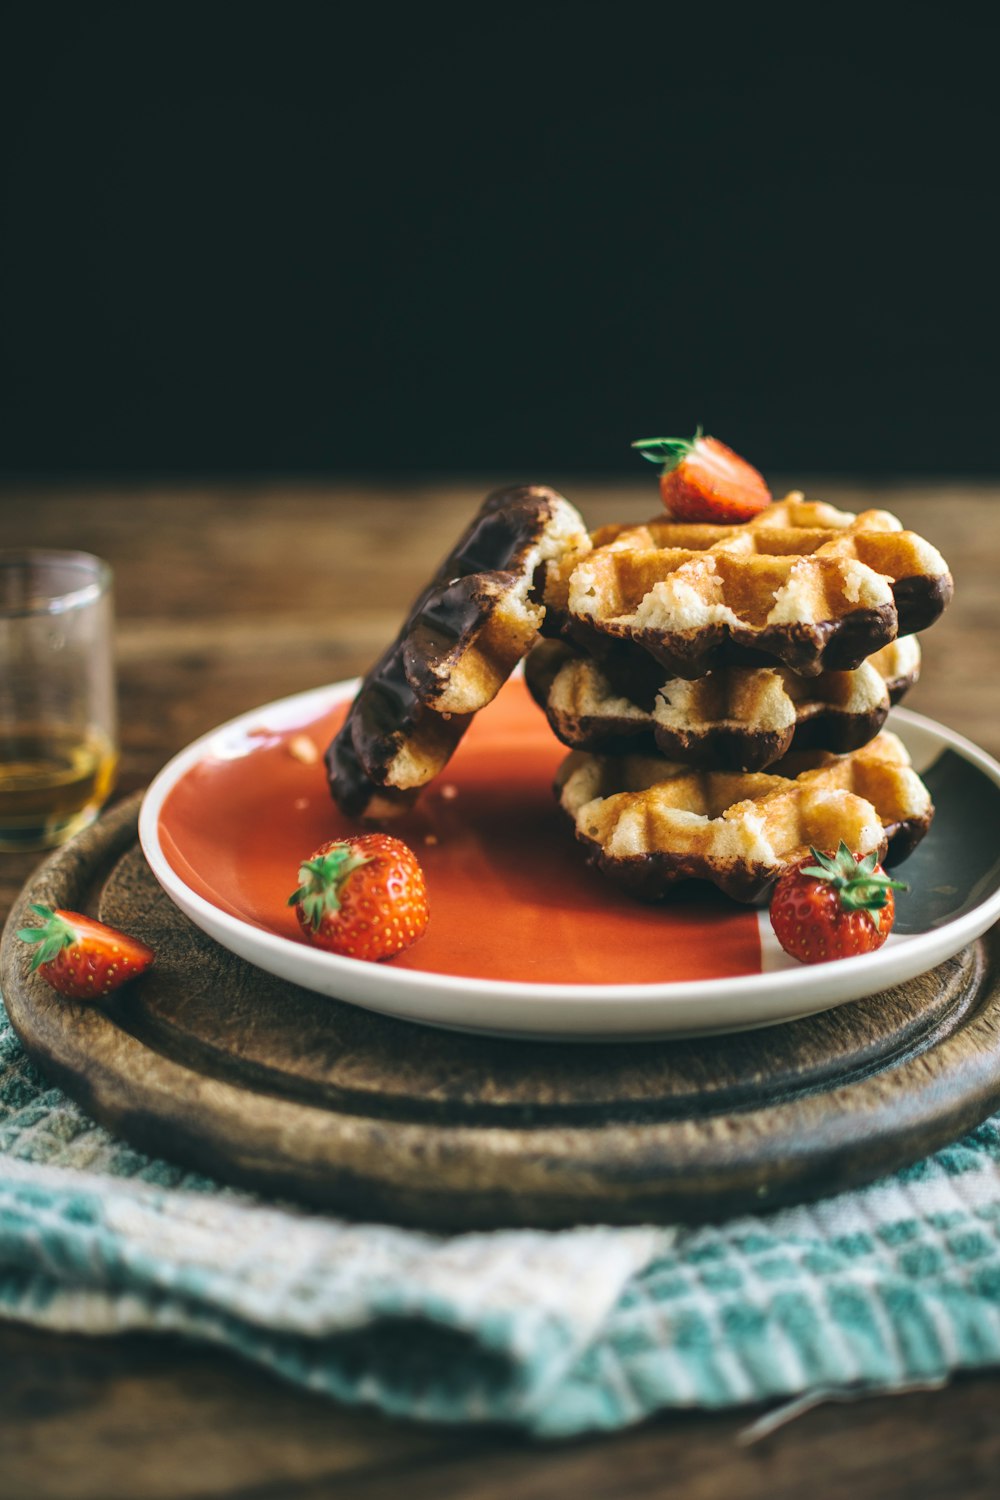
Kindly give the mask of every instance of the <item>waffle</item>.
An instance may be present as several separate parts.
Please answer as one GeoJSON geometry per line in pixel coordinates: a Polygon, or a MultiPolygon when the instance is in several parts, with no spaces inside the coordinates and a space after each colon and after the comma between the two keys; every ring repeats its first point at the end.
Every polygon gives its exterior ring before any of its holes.
{"type": "Polygon", "coordinates": [[[928,627],[952,597],[952,578],[940,553],[887,512],[872,509],[857,516],[792,495],[743,525],[729,526],[653,521],[641,526],[606,526],[593,534],[593,550],[574,566],[566,582],[567,608],[564,631],[595,656],[616,642],[646,650],[673,676],[694,679],[719,666],[784,664],[803,675],[816,675],[825,670],[851,670],[893,639],[928,627]]]}
{"type": "Polygon", "coordinates": [[[325,762],[333,798],[347,815],[380,820],[404,810],[448,761],[474,714],[492,700],[534,639],[545,615],[545,593],[551,572],[558,602],[564,602],[566,568],[557,577],[553,564],[579,555],[591,545],[579,514],[562,496],[540,485],[498,491],[490,496],[413,604],[395,640],[365,676],[345,722],[327,750],[325,762]]]}
{"type": "Polygon", "coordinates": [[[930,797],[897,737],[885,731],[868,745],[841,758],[819,752],[791,757],[768,773],[701,772],[655,756],[600,757],[574,750],[560,768],[555,791],[591,861],[610,877],[645,899],[659,899],[684,880],[709,881],[737,901],[759,900],[788,865],[808,854],[809,848],[836,849],[842,839],[858,856],[877,850],[894,863],[904,858],[927,832],[933,813],[930,797]]]}
{"type": "Polygon", "coordinates": [[[693,682],[680,678],[664,679],[659,667],[644,680],[625,666],[618,674],[608,660],[601,666],[557,641],[543,641],[534,647],[525,665],[527,682],[557,737],[570,747],[600,753],[662,753],[678,761],[721,770],[761,771],[793,749],[820,748],[842,754],[868,743],[882,728],[891,704],[898,701],[919,675],[920,650],[916,637],[904,637],[883,648],[852,672],[826,672],[808,679],[783,668],[723,667],[693,682]]]}

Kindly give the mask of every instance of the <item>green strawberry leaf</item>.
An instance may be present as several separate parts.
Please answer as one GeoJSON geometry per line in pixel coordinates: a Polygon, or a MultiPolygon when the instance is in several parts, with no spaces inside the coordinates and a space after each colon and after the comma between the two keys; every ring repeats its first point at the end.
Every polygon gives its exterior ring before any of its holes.
{"type": "Polygon", "coordinates": [[[632,442],[631,447],[637,450],[644,459],[660,467],[660,472],[664,474],[671,472],[692,452],[704,434],[699,424],[693,439],[685,439],[668,437],[639,440],[632,442]]]}
{"type": "Polygon", "coordinates": [[[25,927],[17,930],[17,936],[26,943],[39,945],[33,954],[30,969],[34,972],[57,957],[62,950],[75,942],[76,934],[72,926],[54,912],[50,907],[32,903],[29,908],[44,919],[44,925],[39,927],[25,927]]]}
{"type": "Polygon", "coordinates": [[[841,904],[848,910],[878,911],[884,909],[888,903],[888,892],[909,890],[906,884],[875,873],[879,851],[874,851],[858,861],[842,839],[835,855],[831,856],[811,847],[810,852],[817,864],[801,867],[801,874],[829,882],[838,893],[841,904]]]}
{"type": "Polygon", "coordinates": [[[298,873],[299,886],[288,899],[288,905],[299,908],[306,922],[314,931],[318,931],[327,915],[339,911],[341,904],[341,895],[352,872],[370,861],[368,857],[359,855],[346,841],[325,854],[302,863],[298,873]]]}

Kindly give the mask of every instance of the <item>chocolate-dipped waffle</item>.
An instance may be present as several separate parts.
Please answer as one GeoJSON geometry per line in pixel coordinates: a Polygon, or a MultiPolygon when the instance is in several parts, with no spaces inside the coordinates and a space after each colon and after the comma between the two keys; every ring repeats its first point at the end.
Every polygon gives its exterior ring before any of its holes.
{"type": "Polygon", "coordinates": [[[737,901],[759,900],[785,868],[809,854],[810,848],[837,849],[842,840],[858,856],[877,850],[892,863],[904,858],[927,832],[933,813],[930,797],[897,737],[884,732],[866,746],[840,758],[820,752],[794,756],[765,773],[704,772],[654,756],[601,757],[574,750],[557,773],[556,793],[591,863],[615,881],[648,900],[664,897],[681,881],[709,881],[737,901]]]}
{"type": "Polygon", "coordinates": [[[816,677],[801,677],[786,668],[722,667],[694,681],[664,677],[660,668],[639,676],[626,660],[617,673],[611,655],[600,664],[556,640],[541,641],[533,648],[524,666],[528,684],[558,738],[569,747],[599,753],[655,753],[710,769],[757,771],[774,763],[792,749],[820,748],[842,754],[868,743],[882,728],[891,704],[898,701],[919,676],[920,649],[915,637],[904,637],[889,644],[851,672],[825,672],[816,677]]]}
{"type": "Polygon", "coordinates": [[[326,752],[326,766],[333,798],[348,816],[386,818],[406,807],[447,762],[475,713],[491,701],[531,644],[544,619],[546,586],[551,574],[554,599],[565,600],[565,571],[558,573],[550,566],[582,555],[591,546],[583,522],[573,506],[554,491],[542,486],[525,486],[492,493],[413,604],[395,640],[365,676],[345,722],[326,752]]]}
{"type": "Polygon", "coordinates": [[[572,570],[566,582],[567,610],[563,630],[596,657],[617,644],[652,655],[671,675],[694,679],[721,665],[786,665],[802,675],[816,675],[825,670],[851,670],[898,636],[922,630],[935,620],[952,595],[952,578],[940,552],[885,511],[873,510],[854,515],[792,495],[741,525],[687,524],[658,519],[641,526],[606,526],[593,534],[593,549],[572,570]]]}

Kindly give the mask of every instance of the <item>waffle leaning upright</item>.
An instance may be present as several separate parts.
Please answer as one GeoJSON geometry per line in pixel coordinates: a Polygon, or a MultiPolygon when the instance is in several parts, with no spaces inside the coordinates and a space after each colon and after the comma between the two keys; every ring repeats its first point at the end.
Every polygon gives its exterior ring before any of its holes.
{"type": "Polygon", "coordinates": [[[570,560],[591,546],[582,519],[571,504],[548,487],[529,485],[490,494],[410,608],[396,637],[363,679],[346,720],[326,752],[326,766],[332,796],[345,814],[366,819],[388,819],[406,809],[447,763],[476,712],[491,701],[535,639],[550,601],[562,608],[566,596],[561,580],[570,560]]]}

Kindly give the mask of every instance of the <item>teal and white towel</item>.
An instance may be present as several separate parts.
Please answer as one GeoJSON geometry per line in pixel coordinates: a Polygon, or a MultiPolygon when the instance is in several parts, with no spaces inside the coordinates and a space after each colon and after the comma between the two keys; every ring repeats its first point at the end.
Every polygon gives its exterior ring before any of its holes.
{"type": "Polygon", "coordinates": [[[1000,1361],[1000,1119],[990,1120],[961,1142],[876,1185],[804,1207],[695,1230],[591,1227],[561,1232],[513,1231],[445,1237],[336,1219],[240,1194],[133,1151],[93,1123],[34,1070],[0,1012],[0,1316],[55,1329],[94,1334],[164,1330],[230,1349],[305,1387],[419,1420],[504,1422],[547,1436],[620,1428],[665,1407],[717,1407],[818,1393],[898,1389],[1000,1361]]]}

